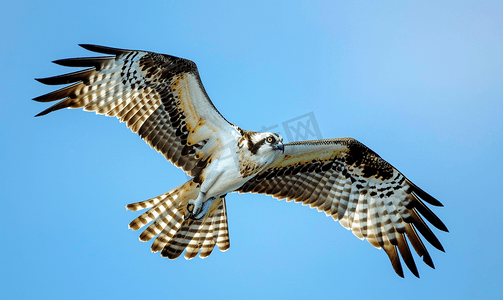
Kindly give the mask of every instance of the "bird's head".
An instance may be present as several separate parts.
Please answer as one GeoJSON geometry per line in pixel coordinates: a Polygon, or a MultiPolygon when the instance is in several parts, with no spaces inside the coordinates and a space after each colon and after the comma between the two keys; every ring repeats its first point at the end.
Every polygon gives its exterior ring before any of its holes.
{"type": "Polygon", "coordinates": [[[267,156],[274,156],[278,153],[283,153],[284,151],[283,139],[282,136],[276,133],[266,132],[262,133],[258,132],[254,132],[247,136],[247,147],[252,155],[267,156]]]}
{"type": "Polygon", "coordinates": [[[272,163],[276,160],[281,158],[284,152],[283,138],[278,134],[268,132],[264,133],[242,130],[240,130],[241,136],[240,140],[238,142],[238,147],[237,152],[239,159],[239,168],[242,176],[247,177],[256,174],[272,163]]]}

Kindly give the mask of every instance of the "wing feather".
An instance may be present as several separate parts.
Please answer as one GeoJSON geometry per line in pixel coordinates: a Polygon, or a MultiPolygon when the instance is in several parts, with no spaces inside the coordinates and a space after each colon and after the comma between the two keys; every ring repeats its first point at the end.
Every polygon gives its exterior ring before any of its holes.
{"type": "Polygon", "coordinates": [[[408,241],[412,244],[416,252],[428,266],[433,267],[433,263],[427,250],[416,231],[416,229],[436,248],[443,251],[443,247],[420,215],[424,216],[433,226],[443,231],[447,231],[446,225],[423,203],[423,200],[433,205],[441,206],[440,202],[413,184],[401,173],[364,145],[351,138],[298,142],[285,144],[285,151],[283,156],[237,190],[239,192],[266,193],[278,199],[299,202],[324,212],[361,239],[365,239],[374,247],[384,249],[397,273],[403,277],[403,272],[399,258],[400,254],[407,266],[415,276],[420,277],[408,245],[408,241]]]}
{"type": "Polygon", "coordinates": [[[69,67],[85,67],[86,69],[63,75],[37,79],[41,83],[52,85],[70,84],[58,90],[35,98],[34,101],[45,102],[60,101],[36,115],[41,116],[63,108],[80,108],[109,116],[115,116],[170,161],[191,176],[195,176],[206,166],[206,162],[218,145],[235,138],[237,131],[235,126],[226,121],[216,109],[207,95],[202,83],[196,66],[192,61],[172,56],[143,51],[137,51],[83,44],[84,49],[112,56],[62,59],[53,61],[57,64],[69,67]],[[210,148],[203,147],[208,143],[212,144],[210,148]]]}

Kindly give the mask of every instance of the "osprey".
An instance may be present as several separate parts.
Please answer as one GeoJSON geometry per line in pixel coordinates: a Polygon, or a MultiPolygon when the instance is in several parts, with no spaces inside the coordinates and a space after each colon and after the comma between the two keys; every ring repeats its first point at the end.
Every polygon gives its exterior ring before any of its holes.
{"type": "Polygon", "coordinates": [[[116,117],[177,167],[181,168],[191,179],[166,193],[151,199],[127,205],[127,209],[134,211],[148,209],[129,224],[129,228],[136,230],[146,227],[139,237],[142,242],[154,239],[151,250],[175,260],[185,250],[185,259],[209,256],[216,244],[222,252],[230,249],[225,198],[228,193],[260,193],[310,206],[330,216],[360,239],[365,239],[373,246],[386,252],[397,275],[403,277],[399,254],[413,274],[420,277],[407,242],[409,242],[427,265],[434,268],[431,258],[417,231],[436,248],[444,252],[443,247],[424,221],[421,215],[437,228],[447,232],[446,226],[422,201],[437,206],[443,205],[409,180],[404,175],[366,146],[352,138],[342,138],[285,143],[280,135],[268,132],[264,133],[244,130],[230,123],[219,113],[210,100],[203,86],[195,63],[186,59],[151,52],[126,50],[86,44],[82,48],[109,56],[55,60],[56,64],[71,67],[90,67],[83,70],[59,76],[35,79],[49,85],[71,84],[63,88],[33,99],[40,102],[60,101],[36,116],[41,116],[63,108],[76,108],[116,117]]]}

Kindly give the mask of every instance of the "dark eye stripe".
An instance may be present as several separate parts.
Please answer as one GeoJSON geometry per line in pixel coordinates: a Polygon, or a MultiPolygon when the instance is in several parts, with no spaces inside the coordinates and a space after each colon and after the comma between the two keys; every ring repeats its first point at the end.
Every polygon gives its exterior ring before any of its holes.
{"type": "Polygon", "coordinates": [[[256,155],[259,149],[266,141],[263,139],[256,143],[251,145],[251,148],[249,149],[251,153],[255,155],[255,153],[256,155]]]}

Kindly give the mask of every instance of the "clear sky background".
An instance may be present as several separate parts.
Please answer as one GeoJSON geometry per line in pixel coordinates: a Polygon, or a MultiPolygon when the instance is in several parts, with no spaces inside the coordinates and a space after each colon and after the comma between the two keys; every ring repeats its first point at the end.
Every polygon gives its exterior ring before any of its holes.
{"type": "Polygon", "coordinates": [[[18,1],[3,2],[0,12],[0,139],[0,200],[2,204],[0,263],[0,299],[183,299],[187,298],[224,299],[404,299],[502,299],[501,183],[503,144],[503,1],[389,1],[385,4],[367,1],[257,1],[252,4],[233,1],[114,1],[18,1]],[[450,234],[434,230],[446,249],[445,254],[428,245],[437,269],[431,270],[415,255],[421,278],[417,279],[406,269],[404,280],[396,275],[384,253],[361,241],[325,215],[301,205],[279,201],[263,195],[231,195],[227,196],[231,249],[224,253],[216,249],[208,259],[168,260],[150,252],[150,243],[139,243],[138,233],[127,229],[127,224],[139,214],[125,210],[124,205],[162,194],[186,180],[186,176],[115,119],[75,110],[64,110],[39,118],[32,117],[49,106],[30,100],[54,89],[32,80],[74,71],[51,63],[55,59],[93,55],[76,44],[91,43],[123,48],[149,50],[188,58],[196,62],[207,91],[217,108],[230,121],[249,131],[275,125],[313,111],[323,138],[352,136],[367,145],[446,206],[432,209],[448,226],[450,234]]]}

